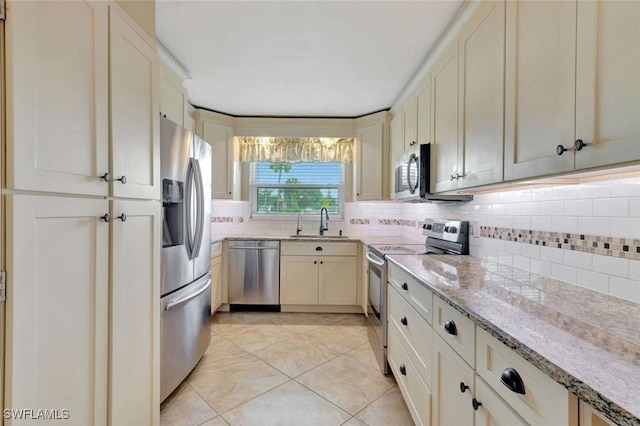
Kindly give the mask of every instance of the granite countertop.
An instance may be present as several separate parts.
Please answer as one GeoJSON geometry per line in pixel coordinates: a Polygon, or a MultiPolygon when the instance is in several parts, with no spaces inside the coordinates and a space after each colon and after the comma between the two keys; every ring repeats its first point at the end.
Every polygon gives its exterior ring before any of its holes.
{"type": "Polygon", "coordinates": [[[267,236],[263,235],[257,236],[258,235],[211,234],[211,243],[213,244],[221,242],[225,240],[268,240],[291,241],[316,241],[337,242],[362,242],[367,245],[376,244],[421,244],[425,241],[418,241],[410,238],[395,236],[378,236],[374,235],[364,236],[351,236],[341,237],[332,235],[328,235],[323,237],[313,236],[293,237],[289,235],[279,235],[267,236]]]}
{"type": "Polygon", "coordinates": [[[402,268],[463,314],[468,315],[474,322],[517,352],[524,358],[580,398],[593,406],[619,425],[640,425],[640,305],[513,268],[470,256],[405,255],[393,256],[389,260],[402,268]]]}

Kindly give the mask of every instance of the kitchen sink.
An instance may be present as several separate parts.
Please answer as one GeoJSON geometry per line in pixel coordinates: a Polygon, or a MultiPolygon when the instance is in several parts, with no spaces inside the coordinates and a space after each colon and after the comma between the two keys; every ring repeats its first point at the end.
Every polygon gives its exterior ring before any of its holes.
{"type": "Polygon", "coordinates": [[[330,235],[308,234],[301,234],[297,235],[293,234],[295,235],[290,235],[290,237],[294,238],[325,239],[345,239],[350,237],[343,235],[330,235]]]}

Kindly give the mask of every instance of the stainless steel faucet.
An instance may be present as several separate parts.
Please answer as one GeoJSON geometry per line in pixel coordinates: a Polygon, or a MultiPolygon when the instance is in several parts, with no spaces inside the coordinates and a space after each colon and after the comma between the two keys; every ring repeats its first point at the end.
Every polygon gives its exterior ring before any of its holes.
{"type": "Polygon", "coordinates": [[[300,226],[301,218],[301,214],[298,214],[297,219],[297,224],[296,235],[300,235],[301,230],[302,232],[302,227],[300,226]]]}
{"type": "Polygon", "coordinates": [[[327,224],[326,224],[329,220],[329,218],[328,211],[326,207],[321,208],[320,217],[320,222],[319,235],[322,236],[324,235],[324,231],[328,230],[327,224]],[[323,222],[323,212],[325,213],[326,221],[324,224],[323,222]]]}

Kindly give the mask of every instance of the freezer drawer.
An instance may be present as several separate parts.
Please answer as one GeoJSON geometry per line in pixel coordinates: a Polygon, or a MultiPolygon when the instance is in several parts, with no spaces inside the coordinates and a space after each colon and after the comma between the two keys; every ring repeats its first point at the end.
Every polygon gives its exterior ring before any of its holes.
{"type": "Polygon", "coordinates": [[[280,254],[280,241],[263,241],[231,241],[229,245],[228,278],[229,304],[234,305],[279,305],[280,254]]]}
{"type": "Polygon", "coordinates": [[[161,400],[165,399],[184,379],[195,366],[206,350],[210,342],[211,273],[209,273],[176,292],[161,298],[161,400]]]}

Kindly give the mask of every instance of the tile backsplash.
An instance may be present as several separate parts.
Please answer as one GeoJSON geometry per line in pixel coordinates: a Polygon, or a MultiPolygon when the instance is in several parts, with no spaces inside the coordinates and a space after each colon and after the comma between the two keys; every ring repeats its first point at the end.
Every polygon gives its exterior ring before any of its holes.
{"type": "MultiPolygon", "coordinates": [[[[473,202],[462,205],[451,205],[420,203],[370,202],[345,203],[344,219],[329,221],[330,233],[337,233],[340,228],[347,235],[399,235],[423,241],[421,226],[426,217],[469,220],[472,226],[471,251],[472,255],[640,303],[640,174],[569,185],[551,185],[529,189],[505,190],[475,195],[473,202]]],[[[295,233],[296,221],[270,221],[250,219],[250,207],[248,202],[213,200],[213,232],[229,232],[245,234],[282,235],[295,233]]],[[[303,233],[315,233],[319,225],[318,219],[303,222],[303,233]]]]}

